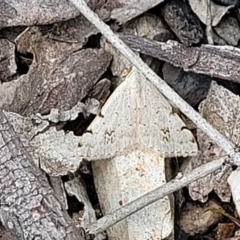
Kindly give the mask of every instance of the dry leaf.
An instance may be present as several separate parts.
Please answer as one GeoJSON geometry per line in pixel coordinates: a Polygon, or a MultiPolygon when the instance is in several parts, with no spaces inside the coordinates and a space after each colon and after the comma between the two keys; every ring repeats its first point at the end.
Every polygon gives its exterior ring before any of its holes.
{"type": "Polygon", "coordinates": [[[141,0],[110,0],[106,1],[98,0],[97,3],[94,3],[94,10],[101,18],[108,19],[113,19],[122,24],[142,14],[151,8],[152,8],[157,5],[164,1],[165,0],[151,0],[147,1],[141,0]]]}
{"type": "MultiPolygon", "coordinates": [[[[227,6],[223,6],[216,4],[211,1],[211,12],[212,22],[212,26],[217,26],[223,17],[230,9],[234,8],[234,5],[227,6]]],[[[201,21],[206,25],[207,19],[207,0],[189,0],[189,3],[192,9],[201,21]]]]}
{"type": "Polygon", "coordinates": [[[183,230],[191,236],[193,236],[197,234],[203,234],[207,231],[208,231],[210,227],[214,225],[220,221],[222,217],[221,214],[214,212],[209,211],[205,211],[206,208],[218,208],[219,206],[216,202],[212,201],[210,201],[203,207],[197,206],[196,204],[187,202],[185,206],[183,208],[181,213],[180,220],[179,224],[182,230],[183,230]]]}
{"type": "Polygon", "coordinates": [[[75,17],[79,15],[79,12],[69,1],[65,0],[57,1],[59,0],[27,0],[23,1],[13,0],[1,0],[0,5],[0,29],[5,27],[14,26],[26,26],[46,24],[67,20],[75,17]]]}
{"type": "Polygon", "coordinates": [[[15,60],[15,45],[9,41],[5,39],[0,39],[0,83],[6,81],[8,81],[9,78],[16,73],[17,67],[15,60]]]}

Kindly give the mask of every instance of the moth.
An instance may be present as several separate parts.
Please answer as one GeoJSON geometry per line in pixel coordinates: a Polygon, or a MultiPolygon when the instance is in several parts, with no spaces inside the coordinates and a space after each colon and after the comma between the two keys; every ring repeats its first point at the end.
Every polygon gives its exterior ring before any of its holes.
{"type": "MultiPolygon", "coordinates": [[[[166,183],[164,158],[187,156],[192,156],[197,154],[197,145],[192,133],[188,130],[183,122],[176,113],[174,113],[170,104],[150,82],[133,67],[124,82],[119,85],[109,98],[103,107],[100,114],[96,117],[80,139],[79,153],[82,158],[92,161],[93,172],[96,189],[103,214],[107,214],[119,208],[129,202],[166,183]]],[[[134,214],[112,227],[107,231],[109,239],[139,240],[140,239],[163,239],[173,234],[173,208],[171,205],[170,197],[166,197],[134,214]]]]}

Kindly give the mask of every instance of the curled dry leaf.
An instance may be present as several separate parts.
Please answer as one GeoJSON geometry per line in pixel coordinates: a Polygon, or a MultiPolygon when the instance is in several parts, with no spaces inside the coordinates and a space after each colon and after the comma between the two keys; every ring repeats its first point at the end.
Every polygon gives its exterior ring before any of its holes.
{"type": "Polygon", "coordinates": [[[6,39],[0,39],[0,83],[6,81],[13,75],[16,73],[17,67],[15,60],[15,45],[6,39]]]}
{"type": "MultiPolygon", "coordinates": [[[[212,26],[217,26],[223,17],[224,16],[227,14],[230,9],[234,8],[234,5],[226,6],[222,6],[211,2],[211,10],[212,26]]],[[[192,9],[201,21],[203,23],[206,25],[207,21],[207,1],[209,0],[189,0],[189,3],[192,9]]]]}
{"type": "MultiPolygon", "coordinates": [[[[215,82],[213,82],[207,97],[206,100],[201,103],[199,111],[214,127],[237,145],[240,145],[239,132],[239,122],[240,114],[239,116],[240,99],[239,97],[223,87],[219,85],[215,82]]],[[[222,201],[229,201],[231,196],[231,192],[227,183],[227,179],[232,171],[231,167],[226,165],[223,169],[212,174],[189,185],[189,192],[191,196],[194,200],[206,201],[208,195],[213,189],[218,195],[222,201]]],[[[193,168],[224,155],[223,150],[216,145],[209,137],[198,129],[197,136],[199,145],[201,152],[198,157],[199,158],[192,161],[193,168]]]]}
{"type": "Polygon", "coordinates": [[[41,1],[33,0],[27,0],[23,1],[13,0],[2,0],[0,3],[0,29],[5,27],[16,26],[26,26],[46,24],[67,20],[75,17],[79,15],[79,13],[76,9],[69,1],[65,0],[60,1],[56,0],[39,0],[41,1]]]}
{"type": "Polygon", "coordinates": [[[235,204],[238,215],[239,217],[240,215],[240,189],[239,182],[240,172],[240,168],[238,168],[234,171],[233,171],[228,179],[228,183],[231,189],[232,194],[234,203],[235,204]]]}

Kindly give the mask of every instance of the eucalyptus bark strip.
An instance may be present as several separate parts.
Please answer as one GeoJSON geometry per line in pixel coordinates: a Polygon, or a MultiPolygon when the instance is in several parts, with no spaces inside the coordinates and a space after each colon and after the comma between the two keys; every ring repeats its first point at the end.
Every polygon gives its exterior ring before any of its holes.
{"type": "Polygon", "coordinates": [[[27,240],[37,239],[42,240],[76,240],[87,239],[83,229],[78,229],[74,226],[73,222],[67,213],[62,207],[55,194],[50,186],[46,176],[44,174],[34,163],[30,156],[25,150],[22,143],[14,131],[1,109],[0,110],[0,193],[0,220],[4,226],[16,239],[27,240]]]}
{"type": "MultiPolygon", "coordinates": [[[[240,166],[240,153],[235,150],[235,144],[230,141],[224,136],[221,134],[210,124],[197,112],[188,104],[173,90],[167,85],[163,79],[162,79],[144,63],[140,57],[138,56],[117,36],[113,32],[108,25],[107,25],[88,7],[84,0],[70,0],[75,6],[92,24],[96,26],[99,30],[113,46],[127,58],[148,80],[173,104],[183,113],[190,119],[204,132],[220,146],[233,160],[236,165],[240,166]]],[[[190,65],[194,65],[197,60],[198,56],[190,65]]],[[[189,48],[188,56],[190,54],[191,48],[189,48]]],[[[181,57],[187,61],[186,56],[181,57]]],[[[197,50],[196,51],[194,54],[196,54],[197,50]]]]}
{"type": "Polygon", "coordinates": [[[189,174],[185,175],[181,178],[176,178],[156,189],[142,196],[118,209],[112,213],[105,216],[93,223],[87,227],[90,233],[95,234],[99,233],[103,231],[136,212],[164,197],[172,193],[205,176],[215,171],[220,168],[224,162],[226,158],[223,157],[205,164],[191,171],[189,174]]]}

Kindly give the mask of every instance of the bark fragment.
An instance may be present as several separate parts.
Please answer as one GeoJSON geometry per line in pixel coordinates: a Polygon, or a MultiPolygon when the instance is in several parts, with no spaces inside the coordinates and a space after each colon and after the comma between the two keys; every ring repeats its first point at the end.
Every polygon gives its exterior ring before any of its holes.
{"type": "Polygon", "coordinates": [[[62,210],[62,206],[55,195],[42,171],[35,166],[33,160],[25,150],[21,142],[6,118],[2,110],[0,112],[0,164],[0,188],[1,192],[0,201],[0,219],[6,229],[12,233],[17,239],[24,239],[28,240],[32,239],[53,240],[53,239],[60,240],[73,240],[86,239],[86,237],[83,229],[76,229],[66,211],[62,210]]]}

